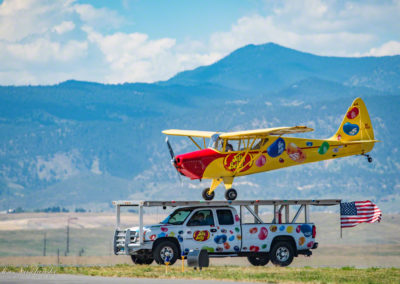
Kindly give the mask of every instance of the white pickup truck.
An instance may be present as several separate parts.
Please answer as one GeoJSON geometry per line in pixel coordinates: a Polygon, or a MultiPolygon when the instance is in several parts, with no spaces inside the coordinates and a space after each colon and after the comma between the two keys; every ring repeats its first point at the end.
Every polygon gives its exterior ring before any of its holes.
{"type": "Polygon", "coordinates": [[[257,200],[255,201],[145,201],[136,202],[132,201],[115,201],[114,203],[117,207],[117,228],[114,235],[114,254],[119,255],[130,255],[135,264],[151,264],[154,260],[159,264],[163,264],[168,255],[171,265],[182,256],[186,256],[191,249],[207,250],[210,257],[217,256],[238,256],[247,257],[250,263],[257,266],[266,265],[269,261],[278,266],[286,266],[292,263],[293,258],[302,255],[311,256],[311,249],[316,249],[319,244],[315,241],[316,233],[316,226],[309,221],[309,205],[326,206],[339,204],[341,200],[257,200]],[[147,206],[162,206],[165,210],[167,206],[179,207],[160,223],[146,226],[143,225],[143,209],[147,206]],[[120,206],[139,206],[139,226],[124,229],[120,228],[120,206]],[[269,223],[263,222],[258,214],[260,205],[273,205],[273,221],[269,223]],[[242,222],[245,210],[254,216],[254,222],[250,223],[242,222]],[[297,205],[297,211],[292,220],[289,220],[289,209],[290,205],[297,205]],[[296,222],[303,211],[304,213],[304,222],[296,222]],[[234,208],[239,206],[239,214],[234,208]]]}

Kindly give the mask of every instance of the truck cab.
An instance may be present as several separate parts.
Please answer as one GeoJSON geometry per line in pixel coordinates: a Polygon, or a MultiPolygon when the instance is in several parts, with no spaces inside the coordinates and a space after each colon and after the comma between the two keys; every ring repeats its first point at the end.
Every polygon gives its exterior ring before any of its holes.
{"type": "MultiPolygon", "coordinates": [[[[292,221],[289,220],[289,204],[274,204],[274,218],[269,222],[264,222],[258,214],[258,204],[253,204],[254,210],[248,205],[249,201],[234,201],[230,202],[220,201],[202,202],[201,206],[194,201],[194,205],[190,206],[181,206],[176,209],[159,224],[144,226],[133,227],[121,230],[117,227],[114,237],[114,251],[116,255],[124,254],[131,255],[133,262],[137,264],[149,264],[154,260],[159,264],[164,264],[167,257],[172,265],[181,256],[185,257],[190,250],[206,250],[209,256],[239,256],[246,257],[254,265],[266,265],[270,260],[274,264],[280,266],[287,266],[292,262],[293,258],[302,255],[311,256],[311,249],[316,249],[318,245],[315,240],[316,234],[316,226],[308,220],[308,209],[306,204],[301,204],[292,221]],[[241,217],[246,209],[254,218],[254,222],[245,223],[241,217]],[[297,222],[302,209],[306,215],[304,222],[297,222]],[[283,220],[281,212],[286,212],[283,220]],[[238,205],[240,213],[235,209],[238,205]]],[[[187,201],[185,204],[193,204],[187,201]]]]}

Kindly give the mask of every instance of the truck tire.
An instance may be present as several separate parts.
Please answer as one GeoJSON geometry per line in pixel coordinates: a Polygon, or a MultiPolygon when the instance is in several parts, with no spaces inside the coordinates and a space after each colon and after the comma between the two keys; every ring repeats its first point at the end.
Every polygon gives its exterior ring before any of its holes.
{"type": "Polygon", "coordinates": [[[132,262],[137,265],[141,265],[146,264],[148,265],[152,263],[154,259],[151,257],[142,257],[134,255],[131,255],[132,262]]]}
{"type": "Polygon", "coordinates": [[[291,264],[293,260],[294,256],[294,250],[292,246],[289,242],[283,241],[282,241],[275,243],[270,252],[270,257],[271,261],[274,265],[283,267],[291,264]]]}
{"type": "Polygon", "coordinates": [[[177,246],[174,242],[166,240],[158,244],[155,248],[153,252],[154,259],[156,260],[156,263],[160,264],[164,264],[167,254],[169,254],[170,260],[169,258],[170,265],[173,265],[176,261],[179,255],[179,251],[177,246]]]}
{"type": "Polygon", "coordinates": [[[247,256],[248,260],[252,265],[257,266],[265,266],[269,261],[269,256],[266,254],[253,254],[255,255],[251,255],[247,256]]]}

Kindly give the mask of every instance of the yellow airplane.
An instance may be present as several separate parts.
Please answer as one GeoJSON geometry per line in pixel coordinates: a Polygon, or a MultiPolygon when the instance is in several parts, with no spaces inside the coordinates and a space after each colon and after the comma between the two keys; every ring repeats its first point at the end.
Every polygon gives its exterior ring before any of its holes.
{"type": "Polygon", "coordinates": [[[233,132],[218,132],[183,130],[170,129],[161,132],[167,135],[187,136],[200,150],[175,156],[167,137],[166,141],[170,152],[173,164],[179,173],[193,180],[212,179],[211,186],[203,191],[202,195],[205,200],[213,200],[215,193],[214,191],[222,181],[226,189],[225,196],[226,200],[234,200],[237,196],[236,190],[232,188],[233,181],[235,177],[247,175],[314,162],[354,155],[363,155],[367,157],[368,162],[372,162],[372,158],[366,154],[372,150],[376,142],[370,118],[365,105],[361,98],[356,98],[349,108],[337,132],[331,138],[322,140],[286,137],[281,135],[308,132],[314,130],[305,126],[282,127],[233,132]],[[210,138],[210,144],[206,147],[206,138],[210,138]],[[194,138],[202,138],[202,142],[198,143],[194,138]]]}

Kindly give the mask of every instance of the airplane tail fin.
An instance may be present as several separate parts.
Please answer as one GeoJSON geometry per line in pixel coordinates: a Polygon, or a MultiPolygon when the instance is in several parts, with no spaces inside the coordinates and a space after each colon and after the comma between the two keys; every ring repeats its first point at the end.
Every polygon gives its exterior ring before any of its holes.
{"type": "Polygon", "coordinates": [[[329,138],[333,140],[348,142],[346,141],[374,141],[374,134],[370,118],[365,104],[361,98],[356,98],[351,105],[347,111],[341,124],[338,130],[335,135],[329,138]]]}

